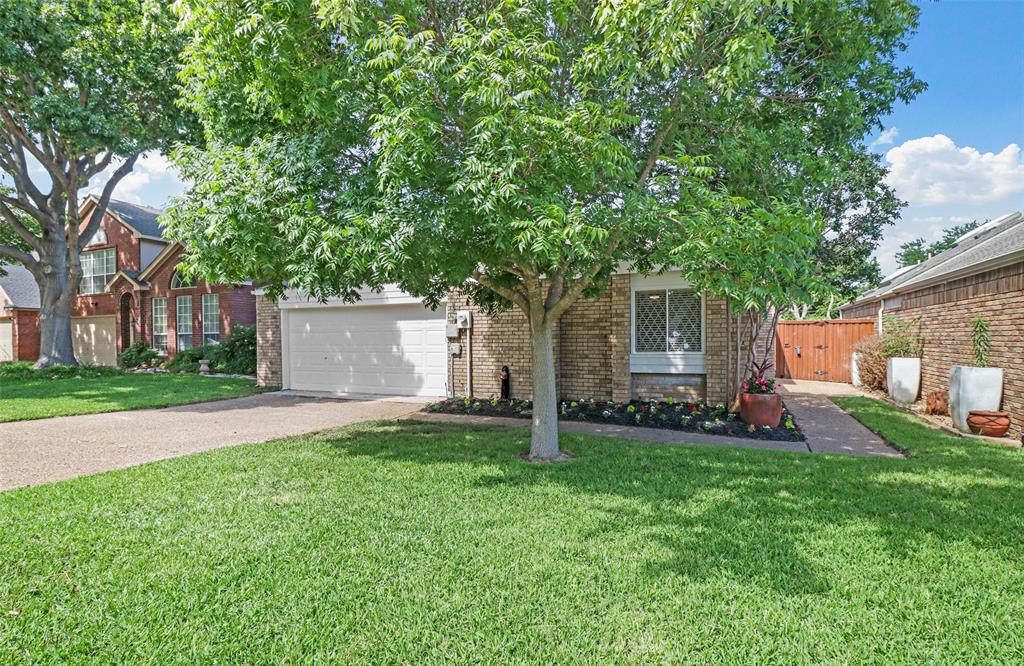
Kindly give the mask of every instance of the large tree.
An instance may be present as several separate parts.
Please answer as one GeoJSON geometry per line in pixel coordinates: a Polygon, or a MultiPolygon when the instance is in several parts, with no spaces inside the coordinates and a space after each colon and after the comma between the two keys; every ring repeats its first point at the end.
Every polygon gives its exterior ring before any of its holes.
{"type": "Polygon", "coordinates": [[[171,212],[171,232],[188,247],[194,268],[217,280],[257,279],[278,295],[286,282],[317,297],[353,294],[354,287],[394,281],[433,304],[453,288],[465,289],[478,303],[522,309],[529,323],[533,352],[533,460],[559,458],[551,327],[578,298],[600,292],[613,270],[623,263],[642,273],[677,267],[695,288],[754,309],[808,299],[822,210],[813,196],[855,159],[860,139],[898,99],[908,99],[920,84],[893,61],[918,13],[910,2],[627,0],[326,0],[303,2],[183,0],[177,4],[191,39],[183,78],[189,102],[207,126],[208,148],[180,151],[177,159],[194,186],[171,212]]]}
{"type": "Polygon", "coordinates": [[[176,106],[176,77],[183,37],[174,32],[175,19],[164,3],[135,0],[0,0],[0,169],[9,186],[0,193],[0,259],[22,263],[34,275],[40,290],[40,353],[37,366],[76,363],[72,346],[70,308],[81,281],[80,251],[98,227],[115,187],[132,170],[139,155],[149,150],[167,150],[183,136],[189,114],[176,106]],[[81,194],[96,177],[106,177],[87,228],[79,216],[81,194]]]}

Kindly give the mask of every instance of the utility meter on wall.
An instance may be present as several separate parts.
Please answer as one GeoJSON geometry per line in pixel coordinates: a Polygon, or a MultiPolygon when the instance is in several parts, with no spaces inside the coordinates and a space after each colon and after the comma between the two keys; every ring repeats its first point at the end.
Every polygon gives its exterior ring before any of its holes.
{"type": "Polygon", "coordinates": [[[459,310],[456,314],[456,323],[459,329],[467,329],[471,328],[471,312],[468,310],[459,310]]]}

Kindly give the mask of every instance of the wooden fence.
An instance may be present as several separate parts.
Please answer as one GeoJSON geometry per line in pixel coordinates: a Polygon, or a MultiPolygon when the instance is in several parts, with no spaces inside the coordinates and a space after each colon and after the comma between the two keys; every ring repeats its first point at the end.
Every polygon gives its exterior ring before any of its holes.
{"type": "Polygon", "coordinates": [[[778,324],[776,340],[776,375],[781,378],[842,382],[851,382],[851,358],[854,345],[861,340],[876,333],[874,319],[854,319],[850,320],[783,321],[778,324]]]}

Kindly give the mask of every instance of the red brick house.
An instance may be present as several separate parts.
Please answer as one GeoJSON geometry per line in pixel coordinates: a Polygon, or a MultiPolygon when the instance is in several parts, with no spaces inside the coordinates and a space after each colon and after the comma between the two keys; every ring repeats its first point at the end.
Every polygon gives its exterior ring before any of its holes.
{"type": "MultiPolygon", "coordinates": [[[[531,397],[531,353],[526,318],[516,309],[491,317],[471,304],[456,290],[438,310],[428,310],[420,300],[392,287],[380,293],[365,291],[357,303],[311,301],[292,291],[280,302],[257,296],[258,380],[261,385],[340,395],[376,394],[422,396],[466,395],[488,396],[500,394],[500,368],[510,367],[512,397],[531,397]]],[[[650,277],[626,272],[615,275],[602,296],[577,302],[560,319],[555,336],[555,362],[560,396],[567,399],[627,400],[671,397],[727,403],[735,393],[744,328],[723,299],[706,298],[690,289],[676,271],[650,277]]]]}
{"type": "Polygon", "coordinates": [[[965,235],[951,248],[917,265],[897,271],[876,289],[841,307],[841,317],[848,319],[874,317],[878,331],[884,327],[884,318],[891,316],[904,321],[919,320],[925,342],[922,360],[922,395],[935,390],[948,390],[951,366],[972,364],[971,325],[975,317],[983,317],[989,323],[991,338],[990,363],[1004,370],[1003,409],[1011,413],[1014,431],[1019,435],[1024,431],[1024,213],[1016,212],[994,220],[965,235]]]}
{"type": "Polygon", "coordinates": [[[38,316],[40,301],[38,289],[33,276],[27,269],[20,265],[5,265],[1,267],[5,274],[0,276],[0,362],[9,361],[34,361],[38,358],[39,344],[38,316]]]}
{"type": "MultiPolygon", "coordinates": [[[[83,278],[79,293],[72,304],[72,325],[76,357],[81,363],[114,365],[120,352],[137,340],[143,340],[171,358],[179,350],[216,342],[226,336],[234,325],[253,325],[255,321],[255,299],[250,285],[211,285],[203,282],[189,283],[175,271],[181,255],[181,246],[164,238],[158,218],[162,211],[112,199],[99,228],[83,249],[81,257],[83,278]]],[[[90,196],[82,205],[81,218],[88,221],[97,201],[90,196]]],[[[35,330],[35,349],[38,354],[38,329],[35,330]]]]}

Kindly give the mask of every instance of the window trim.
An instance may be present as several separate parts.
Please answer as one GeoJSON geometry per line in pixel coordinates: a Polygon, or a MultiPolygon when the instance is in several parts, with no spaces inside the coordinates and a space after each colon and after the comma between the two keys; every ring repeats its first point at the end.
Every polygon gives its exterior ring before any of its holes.
{"type": "Polygon", "coordinates": [[[193,282],[189,284],[183,284],[180,274],[176,269],[172,274],[171,278],[168,284],[170,289],[175,291],[180,290],[195,289],[198,283],[193,279],[193,282]],[[178,286],[175,286],[176,279],[179,283],[178,286]]]}
{"type": "Polygon", "coordinates": [[[110,281],[118,272],[118,260],[116,248],[112,246],[81,252],[79,256],[79,262],[82,267],[82,276],[78,291],[79,295],[92,295],[101,294],[106,292],[106,286],[110,281]],[[97,291],[84,291],[83,288],[87,278],[91,280],[93,276],[86,276],[84,267],[81,260],[87,256],[91,257],[101,253],[107,253],[108,251],[113,257],[113,272],[108,274],[104,273],[107,277],[103,284],[103,288],[97,291]]]}
{"type": "Polygon", "coordinates": [[[683,290],[690,289],[690,284],[682,279],[678,270],[660,275],[644,276],[632,273],[630,280],[630,315],[629,319],[630,359],[630,372],[635,373],[680,374],[704,374],[706,363],[707,335],[707,318],[706,299],[704,294],[699,294],[701,318],[701,351],[661,352],[636,352],[636,296],[638,292],[662,290],[683,290]]]}
{"type": "Polygon", "coordinates": [[[220,343],[221,329],[220,302],[218,293],[205,293],[201,295],[200,303],[201,323],[201,330],[203,347],[209,344],[215,345],[220,343]],[[206,314],[207,299],[216,299],[216,316],[214,320],[217,329],[213,331],[207,331],[207,326],[208,320],[206,314]],[[214,340],[208,341],[207,336],[215,336],[214,340]]]}
{"type": "MultiPolygon", "coordinates": [[[[83,247],[90,247],[94,245],[108,245],[109,243],[105,229],[99,225],[87,244],[83,247]],[[97,240],[97,237],[102,233],[102,240],[97,240]]],[[[96,249],[102,249],[101,247],[96,249]]]]}
{"type": "Polygon", "coordinates": [[[150,304],[152,328],[151,337],[152,345],[155,350],[163,356],[168,355],[169,337],[168,297],[158,297],[152,299],[150,304]],[[156,318],[156,309],[155,304],[159,301],[163,301],[163,326],[158,328],[156,318]],[[163,337],[163,348],[161,349],[157,344],[157,336],[163,337]],[[162,328],[163,333],[157,332],[162,328]]]}
{"type": "Polygon", "coordinates": [[[192,295],[180,295],[175,297],[175,350],[178,352],[194,348],[194,310],[195,304],[192,295]],[[180,307],[181,299],[188,299],[188,333],[182,332],[181,328],[182,322],[180,317],[181,309],[180,307]],[[181,343],[183,336],[187,336],[189,340],[189,347],[182,347],[181,343]]]}

